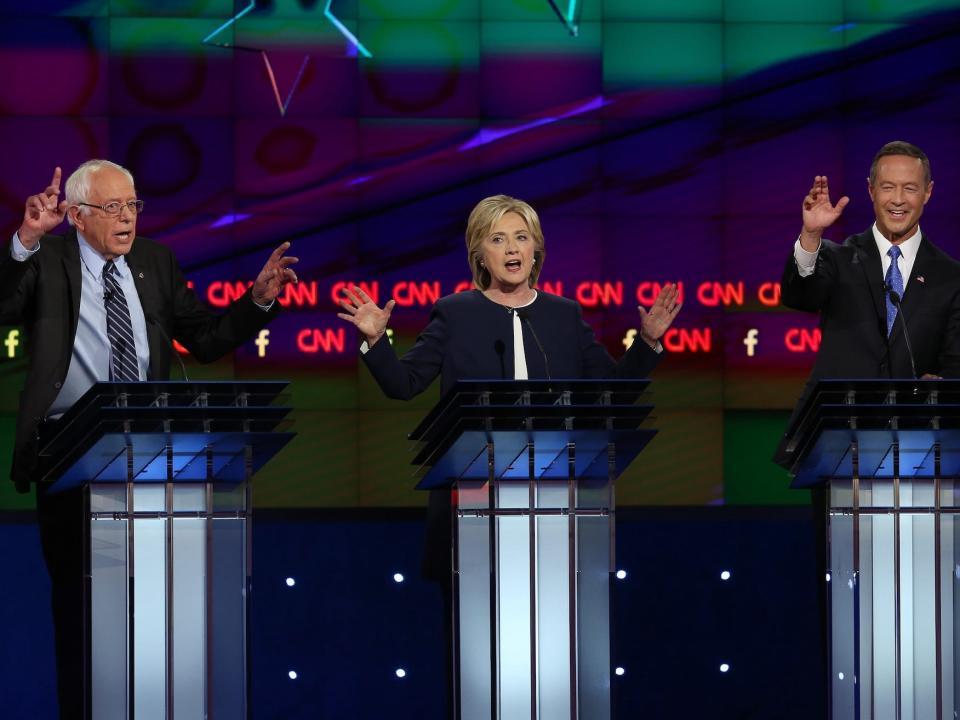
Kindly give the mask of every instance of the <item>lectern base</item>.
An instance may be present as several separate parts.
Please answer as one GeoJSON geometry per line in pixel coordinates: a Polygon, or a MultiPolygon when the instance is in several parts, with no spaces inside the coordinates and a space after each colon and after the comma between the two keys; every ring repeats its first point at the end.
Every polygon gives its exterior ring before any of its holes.
{"type": "Polygon", "coordinates": [[[584,502],[586,498],[609,498],[609,487],[600,492],[581,492],[567,483],[540,481],[532,489],[528,483],[502,482],[494,484],[492,505],[488,484],[460,483],[457,516],[457,584],[459,717],[463,720],[528,720],[532,717],[551,719],[583,717],[600,720],[610,717],[609,589],[612,542],[609,503],[584,502]]]}
{"type": "Polygon", "coordinates": [[[90,611],[90,699],[93,718],[135,717],[139,720],[175,718],[246,717],[246,652],[244,644],[247,609],[249,522],[246,485],[216,486],[212,484],[130,484],[96,483],[89,485],[90,611]]]}

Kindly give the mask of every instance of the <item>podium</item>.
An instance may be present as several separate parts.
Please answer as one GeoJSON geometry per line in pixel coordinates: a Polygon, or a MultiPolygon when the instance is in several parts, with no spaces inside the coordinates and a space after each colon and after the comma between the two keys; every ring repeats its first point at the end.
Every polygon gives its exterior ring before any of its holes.
{"type": "Polygon", "coordinates": [[[656,433],[641,427],[652,407],[636,404],[648,380],[460,381],[430,412],[409,437],[421,444],[413,462],[422,468],[418,489],[452,489],[452,562],[455,715],[462,720],[601,719],[610,718],[611,665],[609,623],[609,585],[614,568],[614,481],[656,433]]]}
{"type": "Polygon", "coordinates": [[[88,529],[85,541],[85,717],[149,720],[248,716],[247,622],[251,575],[251,483],[253,474],[294,436],[283,427],[290,408],[274,405],[286,382],[177,382],[97,383],[57,422],[39,456],[51,494],[81,487],[88,529]]]}
{"type": "Polygon", "coordinates": [[[782,463],[794,474],[793,487],[827,486],[828,499],[829,695],[831,718],[885,720],[955,718],[960,710],[960,409],[960,382],[944,380],[825,380],[818,383],[789,429],[782,463]]]}

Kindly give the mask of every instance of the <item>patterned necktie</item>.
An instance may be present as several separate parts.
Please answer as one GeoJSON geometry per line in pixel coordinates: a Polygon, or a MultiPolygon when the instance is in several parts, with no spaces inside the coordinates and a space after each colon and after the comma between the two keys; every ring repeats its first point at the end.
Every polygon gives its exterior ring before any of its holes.
{"type": "Polygon", "coordinates": [[[113,261],[109,261],[104,265],[103,278],[105,293],[104,297],[107,319],[107,332],[111,346],[110,379],[114,381],[131,382],[139,380],[138,363],[131,319],[127,302],[118,280],[118,272],[113,261]]]}
{"type": "Polygon", "coordinates": [[[898,297],[902,300],[904,288],[903,279],[902,275],[898,266],[898,259],[901,255],[901,249],[897,246],[892,246],[887,253],[891,257],[891,262],[885,277],[886,293],[885,291],[886,305],[886,312],[888,336],[891,334],[897,314],[897,309],[890,297],[890,290],[896,293],[898,297]]]}

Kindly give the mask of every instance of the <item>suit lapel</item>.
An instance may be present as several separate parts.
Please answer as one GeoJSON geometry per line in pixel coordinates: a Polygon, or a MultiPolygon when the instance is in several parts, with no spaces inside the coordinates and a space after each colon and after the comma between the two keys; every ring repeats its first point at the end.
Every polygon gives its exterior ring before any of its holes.
{"type": "Polygon", "coordinates": [[[148,302],[152,294],[147,287],[148,283],[141,259],[136,250],[137,244],[135,240],[134,243],[126,257],[126,261],[130,269],[140,302],[144,312],[145,316],[151,314],[155,309],[148,302]]]}
{"type": "Polygon", "coordinates": [[[927,281],[931,277],[936,277],[937,271],[937,259],[930,242],[925,239],[921,238],[909,279],[906,286],[902,303],[909,314],[910,306],[914,306],[921,302],[927,281]]]}
{"type": "Polygon", "coordinates": [[[909,279],[907,283],[901,305],[905,320],[913,317],[916,310],[924,305],[924,298],[927,282],[935,279],[937,272],[936,257],[931,245],[925,238],[921,238],[909,279]]]}
{"type": "Polygon", "coordinates": [[[881,328],[885,331],[886,325],[886,305],[883,290],[883,275],[881,259],[871,228],[865,232],[855,237],[853,241],[857,248],[857,255],[869,289],[881,328]]]}
{"type": "Polygon", "coordinates": [[[157,364],[161,348],[164,341],[149,317],[157,317],[157,310],[152,301],[156,294],[152,290],[155,279],[146,267],[143,259],[137,249],[136,238],[126,258],[145,318],[150,358],[148,380],[156,379],[162,375],[158,371],[157,364]]]}
{"type": "Polygon", "coordinates": [[[82,289],[81,262],[78,241],[75,229],[71,229],[64,239],[62,261],[67,281],[71,311],[71,318],[70,337],[75,338],[79,320],[82,289]]]}

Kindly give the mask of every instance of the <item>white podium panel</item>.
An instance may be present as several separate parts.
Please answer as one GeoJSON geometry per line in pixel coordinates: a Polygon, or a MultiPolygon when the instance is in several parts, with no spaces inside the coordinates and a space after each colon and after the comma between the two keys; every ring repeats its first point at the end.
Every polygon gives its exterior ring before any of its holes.
{"type": "Polygon", "coordinates": [[[462,720],[512,720],[582,718],[602,720],[610,717],[609,590],[612,548],[612,491],[608,482],[581,491],[576,482],[537,481],[461,482],[458,486],[456,516],[455,613],[458,711],[462,720]]]}
{"type": "Polygon", "coordinates": [[[866,479],[834,480],[831,487],[829,521],[831,629],[831,701],[833,717],[878,720],[919,720],[957,717],[960,712],[958,701],[958,612],[960,605],[960,537],[957,533],[957,495],[953,481],[924,479],[870,477],[866,479]]]}
{"type": "Polygon", "coordinates": [[[91,713],[94,718],[135,717],[139,720],[204,720],[213,712],[226,718],[247,716],[243,638],[247,612],[246,604],[248,529],[245,488],[233,486],[226,492],[214,492],[213,486],[200,483],[139,484],[91,483],[89,487],[91,713]]]}

